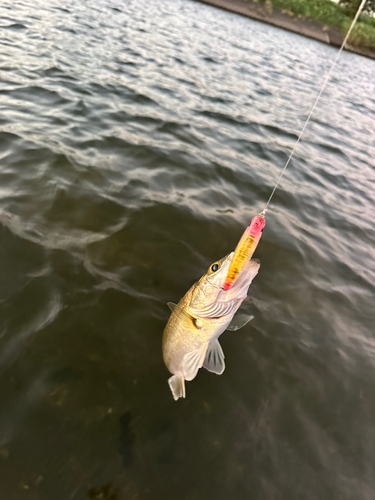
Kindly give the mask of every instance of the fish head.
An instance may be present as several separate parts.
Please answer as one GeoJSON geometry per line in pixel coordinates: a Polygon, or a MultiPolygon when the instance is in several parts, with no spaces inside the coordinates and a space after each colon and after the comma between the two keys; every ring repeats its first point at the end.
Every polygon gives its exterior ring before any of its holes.
{"type": "Polygon", "coordinates": [[[207,272],[197,283],[193,291],[189,307],[190,313],[196,317],[219,317],[226,316],[235,312],[243,300],[247,295],[247,291],[253,279],[259,271],[260,263],[259,259],[252,259],[247,262],[233,285],[229,290],[225,290],[224,286],[230,265],[235,252],[231,252],[230,254],[215,262],[209,267],[207,272]]]}

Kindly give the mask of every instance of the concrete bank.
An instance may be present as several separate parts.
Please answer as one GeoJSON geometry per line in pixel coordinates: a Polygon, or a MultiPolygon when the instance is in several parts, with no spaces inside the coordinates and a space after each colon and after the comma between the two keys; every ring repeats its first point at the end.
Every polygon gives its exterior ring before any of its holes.
{"type": "MultiPolygon", "coordinates": [[[[198,1],[252,18],[320,41],[335,46],[340,47],[343,41],[345,34],[338,28],[326,25],[319,21],[314,20],[301,15],[293,14],[292,12],[272,6],[271,2],[261,2],[250,0],[198,0],[198,1]]],[[[370,58],[375,59],[375,52],[370,50],[354,47],[347,44],[345,50],[370,58]]]]}

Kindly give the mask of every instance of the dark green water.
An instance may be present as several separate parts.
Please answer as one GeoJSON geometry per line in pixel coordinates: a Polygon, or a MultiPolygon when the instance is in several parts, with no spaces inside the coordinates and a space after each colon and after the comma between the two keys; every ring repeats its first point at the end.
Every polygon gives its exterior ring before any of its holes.
{"type": "Polygon", "coordinates": [[[132,1],[5,1],[1,3],[0,108],[0,500],[175,500],[371,500],[375,499],[375,311],[374,307],[375,255],[375,62],[345,52],[272,204],[256,256],[263,262],[246,306],[256,318],[240,332],[223,334],[222,341],[227,369],[221,377],[202,371],[187,387],[187,400],[173,402],[167,383],[168,374],[161,357],[161,335],[169,314],[166,301],[177,301],[212,262],[232,250],[250,219],[262,209],[336,52],[331,47],[188,0],[132,1]]]}

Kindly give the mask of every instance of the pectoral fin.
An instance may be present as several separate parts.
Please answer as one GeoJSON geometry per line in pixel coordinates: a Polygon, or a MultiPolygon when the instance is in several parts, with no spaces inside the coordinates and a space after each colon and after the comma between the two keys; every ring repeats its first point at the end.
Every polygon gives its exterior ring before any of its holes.
{"type": "Polygon", "coordinates": [[[236,314],[227,328],[228,331],[236,331],[240,329],[253,319],[254,319],[254,316],[240,313],[241,314],[236,314]]]}
{"type": "Polygon", "coordinates": [[[225,369],[224,354],[219,342],[216,338],[210,342],[208,347],[203,365],[203,367],[209,371],[219,375],[222,374],[225,369]]]}
{"type": "Polygon", "coordinates": [[[183,371],[185,380],[189,381],[194,379],[198,371],[202,366],[204,361],[208,345],[209,344],[205,343],[193,351],[185,355],[183,359],[183,371]]]}
{"type": "MultiPolygon", "coordinates": [[[[200,327],[196,318],[192,316],[187,312],[183,310],[180,310],[180,317],[184,317],[190,324],[191,328],[195,329],[199,329],[200,327]]],[[[172,302],[168,302],[167,304],[172,313],[174,312],[177,306],[178,305],[172,302]]]]}

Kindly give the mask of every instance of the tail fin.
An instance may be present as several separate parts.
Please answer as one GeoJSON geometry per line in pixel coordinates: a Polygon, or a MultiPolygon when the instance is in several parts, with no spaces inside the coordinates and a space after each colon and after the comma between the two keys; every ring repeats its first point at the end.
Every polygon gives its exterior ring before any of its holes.
{"type": "Polygon", "coordinates": [[[181,397],[185,398],[186,395],[185,390],[185,381],[183,377],[178,375],[174,375],[168,379],[168,383],[171,389],[174,399],[177,400],[181,397]]]}

